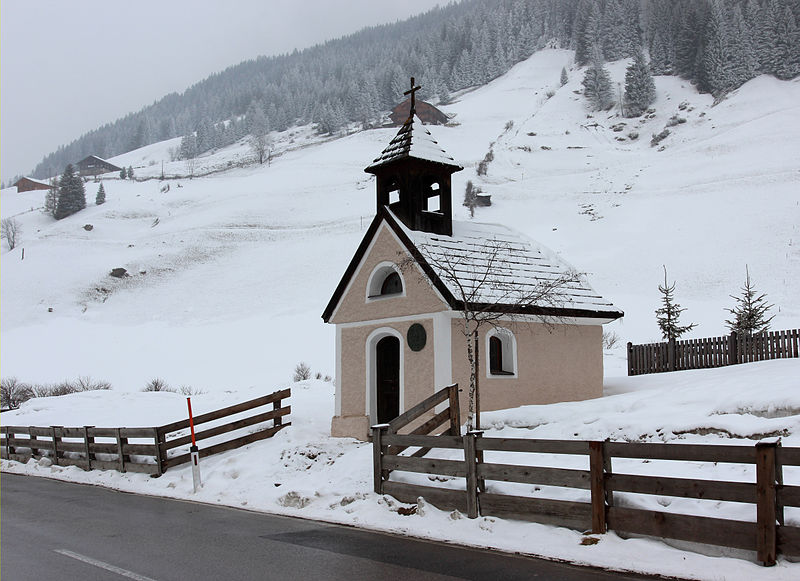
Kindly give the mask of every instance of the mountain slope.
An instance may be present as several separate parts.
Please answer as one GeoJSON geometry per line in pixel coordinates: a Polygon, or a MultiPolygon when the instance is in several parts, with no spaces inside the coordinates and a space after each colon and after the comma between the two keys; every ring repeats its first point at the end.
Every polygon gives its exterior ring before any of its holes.
{"type": "MultiPolygon", "coordinates": [[[[40,206],[43,194],[2,191],[2,217],[15,215],[23,226],[22,245],[2,255],[2,373],[33,381],[54,381],[83,374],[109,379],[116,388],[136,391],[154,376],[212,391],[257,385],[268,390],[289,380],[293,365],[303,359],[325,374],[333,370],[333,332],[319,317],[374,212],[374,181],[362,171],[393,137],[395,129],[378,129],[324,142],[300,127],[276,135],[276,155],[270,166],[235,168],[247,145],[239,144],[200,159],[196,170],[233,167],[203,178],[157,181],[105,181],[108,203],[94,207],[95,183],[87,183],[88,209],[57,223],[30,208],[40,206]],[[119,280],[107,275],[113,267],[126,267],[131,277],[119,280]]],[[[476,220],[509,224],[548,246],[588,275],[594,287],[626,312],[624,320],[609,327],[624,341],[658,340],[653,313],[666,264],[687,321],[699,322],[694,337],[725,333],[723,321],[749,265],[754,282],[780,310],[772,325],[780,329],[800,325],[796,286],[800,278],[798,171],[800,82],[758,77],[714,107],[711,99],[674,77],[658,77],[655,116],[644,121],[620,119],[611,113],[589,116],[579,91],[581,71],[569,69],[570,83],[560,88],[559,73],[573,59],[569,51],[542,50],[487,86],[459,95],[447,109],[454,126],[430,128],[436,139],[466,170],[454,175],[456,219],[469,219],[460,197],[468,178],[493,196],[493,207],[477,210],[476,220]],[[686,119],[656,148],[648,144],[675,113],[686,119]],[[474,171],[491,146],[494,156],[484,177],[474,171]],[[611,128],[624,121],[622,132],[611,128]]],[[[158,176],[184,172],[183,162],[168,162],[169,141],[113,158],[117,164],[133,165],[138,179],[158,176]]],[[[622,373],[624,352],[618,348],[607,356],[608,374],[622,373]]],[[[615,81],[624,79],[624,61],[609,66],[615,81]]]]}

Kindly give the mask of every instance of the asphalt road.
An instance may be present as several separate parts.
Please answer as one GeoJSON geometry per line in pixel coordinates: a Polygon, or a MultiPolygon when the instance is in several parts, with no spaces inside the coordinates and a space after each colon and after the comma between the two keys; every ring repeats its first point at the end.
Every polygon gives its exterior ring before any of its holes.
{"type": "Polygon", "coordinates": [[[375,580],[408,579],[416,581],[456,579],[484,580],[607,581],[614,579],[646,579],[517,556],[465,548],[309,521],[187,502],[123,493],[97,487],[66,483],[40,478],[1,474],[0,479],[1,518],[0,575],[4,581],[97,581],[133,579],[137,581],[232,580],[375,580]]]}

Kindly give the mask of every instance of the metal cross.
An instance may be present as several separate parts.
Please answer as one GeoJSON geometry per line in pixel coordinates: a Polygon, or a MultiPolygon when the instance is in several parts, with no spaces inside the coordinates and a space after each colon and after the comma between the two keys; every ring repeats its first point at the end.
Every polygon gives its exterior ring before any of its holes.
{"type": "Polygon", "coordinates": [[[411,88],[407,91],[404,92],[404,95],[411,95],[411,99],[410,116],[413,116],[415,113],[415,92],[421,89],[421,86],[415,86],[415,81],[414,77],[411,77],[411,88]]]}

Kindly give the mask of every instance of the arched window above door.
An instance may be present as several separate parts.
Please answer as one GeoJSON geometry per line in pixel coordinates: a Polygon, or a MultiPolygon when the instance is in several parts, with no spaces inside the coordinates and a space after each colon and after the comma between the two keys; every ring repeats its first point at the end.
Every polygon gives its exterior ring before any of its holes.
{"type": "Polygon", "coordinates": [[[375,299],[389,297],[404,296],[404,282],[398,268],[395,264],[388,262],[384,262],[377,265],[370,276],[367,286],[367,299],[375,299]]]}

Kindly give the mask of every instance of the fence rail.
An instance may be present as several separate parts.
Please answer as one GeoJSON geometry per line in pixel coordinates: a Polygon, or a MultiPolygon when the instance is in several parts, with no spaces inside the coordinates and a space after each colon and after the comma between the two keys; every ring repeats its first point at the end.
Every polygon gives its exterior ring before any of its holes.
{"type": "MultiPolygon", "coordinates": [[[[765,441],[749,446],[620,443],[614,442],[484,438],[481,432],[470,432],[464,436],[418,437],[388,433],[388,425],[373,426],[375,493],[393,495],[400,501],[414,503],[420,496],[443,509],[465,511],[470,518],[487,515],[516,518],[601,533],[611,530],[626,533],[647,535],[756,551],[758,561],[766,565],[774,564],[778,553],[800,557],[800,527],[784,525],[784,507],[800,507],[800,486],[783,484],[783,466],[800,466],[800,448],[782,448],[778,441],[765,441]],[[629,473],[614,473],[611,459],[632,459],[744,464],[754,466],[754,482],[734,482],[677,477],[671,478],[629,473]],[[751,504],[755,506],[755,522],[637,508],[630,495],[654,495],[751,504]],[[585,469],[531,465],[530,455],[519,463],[509,463],[506,455],[499,461],[485,460],[485,452],[508,452],[530,454],[555,454],[561,457],[581,457],[585,469]],[[486,481],[585,490],[579,500],[531,497],[507,493],[508,488],[492,484],[487,491],[486,481]],[[391,471],[435,475],[447,483],[441,487],[392,480],[391,471]],[[399,455],[390,448],[405,450],[417,446],[436,451],[448,458],[422,458],[399,455]],[[453,450],[463,450],[463,459],[453,459],[453,450]]],[[[577,498],[573,491],[568,497],[577,498]]]]}
{"type": "Polygon", "coordinates": [[[771,331],[753,335],[738,334],[734,332],[725,336],[635,345],[629,342],[627,346],[628,375],[634,375],[694,369],[711,368],[765,360],[800,357],[800,329],[771,331]]]}
{"type": "MultiPolygon", "coordinates": [[[[189,428],[189,419],[157,427],[127,428],[100,428],[92,426],[74,427],[0,426],[0,458],[26,462],[32,458],[48,457],[55,465],[74,465],[86,470],[99,469],[111,469],[123,472],[141,472],[159,476],[169,468],[190,461],[188,449],[192,437],[186,433],[189,428]]],[[[197,432],[196,439],[200,448],[200,456],[204,457],[230,450],[270,437],[291,423],[283,420],[291,411],[291,407],[281,403],[292,395],[289,388],[265,396],[194,417],[194,425],[201,425],[268,406],[272,409],[244,417],[197,432]],[[255,426],[254,431],[226,439],[227,434],[255,426]],[[200,442],[214,438],[212,445],[202,446],[200,442]]]]}

